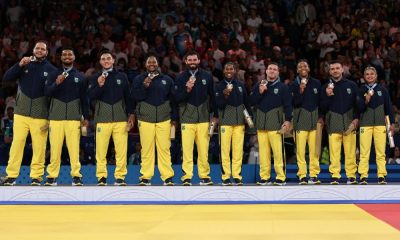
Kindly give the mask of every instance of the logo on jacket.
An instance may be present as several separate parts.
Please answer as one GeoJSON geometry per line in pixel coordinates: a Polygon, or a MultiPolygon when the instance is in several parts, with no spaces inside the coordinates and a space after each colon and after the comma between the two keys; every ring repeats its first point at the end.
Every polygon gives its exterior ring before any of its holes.
{"type": "Polygon", "coordinates": [[[318,92],[317,88],[313,88],[314,94],[318,94],[318,92]]]}
{"type": "Polygon", "coordinates": [[[99,126],[97,129],[97,132],[101,132],[101,128],[99,126]]]}
{"type": "Polygon", "coordinates": [[[28,73],[28,69],[27,69],[23,72],[28,73]]]}
{"type": "Polygon", "coordinates": [[[49,73],[45,72],[43,73],[44,77],[47,77],[49,75],[47,74],[49,73]]]}
{"type": "Polygon", "coordinates": [[[206,85],[206,80],[204,79],[202,79],[202,84],[205,85],[206,85]]]}
{"type": "Polygon", "coordinates": [[[377,91],[378,96],[382,96],[382,92],[381,91],[377,91]]]}
{"type": "Polygon", "coordinates": [[[163,85],[166,85],[166,80],[163,80],[161,81],[163,85]]]}
{"type": "Polygon", "coordinates": [[[79,82],[79,78],[75,77],[74,79],[75,83],[78,83],[79,82]]]}
{"type": "Polygon", "coordinates": [[[241,86],[238,87],[238,88],[240,92],[244,92],[243,91],[241,86]]]}
{"type": "Polygon", "coordinates": [[[118,79],[116,81],[118,85],[121,85],[121,81],[122,80],[118,79]]]}
{"type": "Polygon", "coordinates": [[[277,89],[274,89],[274,94],[278,94],[279,90],[280,89],[275,88],[277,89]]]}
{"type": "Polygon", "coordinates": [[[349,88],[347,88],[347,93],[350,94],[351,94],[351,89],[349,88]]]}

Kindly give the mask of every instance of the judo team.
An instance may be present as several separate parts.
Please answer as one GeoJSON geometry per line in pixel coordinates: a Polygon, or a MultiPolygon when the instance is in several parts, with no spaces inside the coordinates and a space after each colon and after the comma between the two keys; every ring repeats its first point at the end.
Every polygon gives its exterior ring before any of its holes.
{"type": "Polygon", "coordinates": [[[339,184],[342,177],[349,184],[368,184],[369,174],[377,174],[378,184],[386,184],[386,160],[385,152],[387,143],[393,148],[394,119],[388,91],[377,83],[377,70],[373,67],[367,67],[364,71],[365,84],[360,87],[343,76],[343,66],[338,60],[329,63],[329,81],[324,85],[310,75],[310,69],[306,60],[300,60],[297,64],[297,78],[288,86],[280,80],[278,63],[270,63],[266,66],[265,79],[255,83],[249,94],[243,82],[236,77],[238,70],[235,63],[226,62],[223,68],[224,80],[215,83],[211,74],[200,67],[200,58],[197,52],[189,50],[183,58],[187,68],[174,79],[160,72],[157,56],[149,54],[144,62],[146,70],[129,83],[127,76],[114,68],[115,58],[111,52],[105,50],[98,55],[101,70],[87,79],[74,67],[75,55],[73,48],[64,48],[61,53],[61,67],[56,68],[47,59],[48,47],[45,41],[37,41],[31,57],[24,57],[4,73],[4,81],[19,81],[14,114],[13,139],[10,150],[4,185],[14,186],[19,175],[23,154],[23,148],[29,133],[32,139],[33,154],[30,169],[31,185],[56,186],[60,170],[62,148],[65,140],[70,158],[72,185],[83,186],[79,155],[80,137],[88,132],[90,103],[94,106],[96,170],[97,185],[104,186],[111,183],[106,180],[108,176],[106,154],[111,137],[114,143],[116,164],[113,185],[126,186],[128,132],[137,124],[142,148],[139,186],[150,186],[154,174],[156,158],[161,178],[166,186],[175,186],[170,150],[171,140],[180,127],[182,147],[182,175],[180,184],[187,186],[192,185],[194,162],[194,145],[197,149],[197,170],[201,185],[213,185],[208,158],[210,137],[214,132],[218,132],[220,148],[222,186],[243,185],[242,169],[245,129],[255,129],[259,147],[259,179],[257,185],[275,185],[282,186],[286,184],[284,136],[291,133],[295,141],[298,184],[321,184],[319,178],[322,128],[328,132],[330,184],[339,184]],[[375,149],[377,173],[369,173],[370,154],[372,145],[375,149]],[[50,162],[45,169],[45,153],[48,139],[50,143],[50,162]],[[356,162],[356,132],[359,132],[360,162],[356,162]],[[344,155],[344,177],[341,173],[341,162],[344,155]],[[277,177],[273,179],[271,173],[272,164],[277,177]]]}

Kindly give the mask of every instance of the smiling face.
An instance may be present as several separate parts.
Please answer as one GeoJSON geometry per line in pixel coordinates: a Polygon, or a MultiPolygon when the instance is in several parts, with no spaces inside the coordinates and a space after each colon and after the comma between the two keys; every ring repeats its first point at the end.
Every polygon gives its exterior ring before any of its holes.
{"type": "Polygon", "coordinates": [[[47,57],[48,52],[46,43],[42,42],[37,42],[33,50],[33,54],[37,59],[41,59],[41,60],[47,57]]]}
{"type": "Polygon", "coordinates": [[[223,71],[224,75],[226,79],[232,79],[234,76],[236,71],[234,66],[232,65],[234,64],[226,64],[223,71]]]}
{"type": "Polygon", "coordinates": [[[112,68],[115,61],[115,60],[111,54],[109,53],[106,53],[102,54],[100,58],[100,62],[101,66],[105,69],[109,69],[112,68]]]}
{"type": "Polygon", "coordinates": [[[158,66],[158,62],[156,58],[157,57],[151,56],[147,58],[145,65],[148,72],[153,72],[157,70],[158,66]]]}
{"type": "Polygon", "coordinates": [[[194,55],[188,55],[185,60],[186,65],[192,70],[196,70],[198,67],[200,63],[200,60],[196,54],[192,54],[194,55]]]}
{"type": "Polygon", "coordinates": [[[73,51],[71,50],[63,50],[61,54],[61,62],[62,62],[64,66],[71,66],[73,63],[75,59],[75,56],[73,51]]]}
{"type": "Polygon", "coordinates": [[[297,65],[297,72],[301,78],[306,78],[308,75],[310,71],[309,67],[307,62],[299,62],[297,65]]]}
{"type": "Polygon", "coordinates": [[[373,84],[376,80],[377,78],[377,74],[375,70],[371,68],[367,68],[364,72],[364,77],[365,81],[369,84],[373,84]]]}

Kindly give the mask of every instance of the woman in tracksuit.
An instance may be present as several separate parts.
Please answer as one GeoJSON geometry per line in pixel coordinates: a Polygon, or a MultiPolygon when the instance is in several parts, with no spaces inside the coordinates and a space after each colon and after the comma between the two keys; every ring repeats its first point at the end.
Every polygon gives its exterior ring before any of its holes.
{"type": "Polygon", "coordinates": [[[358,173],[360,174],[360,184],[368,185],[368,175],[370,155],[372,137],[374,140],[376,158],[378,181],[379,184],[385,184],[387,183],[385,178],[387,174],[386,167],[386,157],[385,153],[386,147],[386,139],[387,131],[386,127],[385,116],[389,116],[391,134],[393,134],[394,124],[394,119],[392,111],[390,98],[387,90],[382,86],[376,83],[377,75],[376,69],[373,67],[367,67],[364,71],[364,78],[367,83],[360,88],[360,95],[359,108],[361,112],[360,125],[360,161],[358,169],[358,173]]]}

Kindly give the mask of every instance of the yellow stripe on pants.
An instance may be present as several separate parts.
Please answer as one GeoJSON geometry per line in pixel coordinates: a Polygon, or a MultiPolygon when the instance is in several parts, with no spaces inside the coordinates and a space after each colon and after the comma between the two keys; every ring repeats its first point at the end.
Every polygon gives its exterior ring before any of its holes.
{"type": "Polygon", "coordinates": [[[340,178],[341,176],[340,171],[341,173],[341,147],[343,141],[343,145],[345,154],[345,170],[347,178],[355,178],[357,169],[356,158],[356,136],[355,132],[353,132],[346,136],[342,134],[336,133],[329,134],[329,145],[330,163],[329,170],[333,178],[340,178]]]}
{"type": "Polygon", "coordinates": [[[208,161],[208,157],[209,139],[208,132],[209,122],[201,123],[189,124],[185,123],[181,124],[182,143],[183,155],[183,159],[182,168],[184,173],[181,180],[190,179],[193,177],[193,153],[194,143],[196,143],[198,155],[197,163],[198,167],[198,174],[200,178],[209,178],[210,168],[208,161]]]}
{"type": "Polygon", "coordinates": [[[306,146],[308,143],[309,157],[309,177],[316,177],[320,172],[319,156],[317,156],[316,151],[316,129],[311,131],[296,131],[296,156],[297,160],[298,168],[297,176],[301,179],[307,177],[307,165],[305,157],[306,150],[306,146]]]}
{"type": "Polygon", "coordinates": [[[142,121],[138,121],[139,130],[140,134],[140,141],[142,146],[141,155],[142,160],[140,174],[141,172],[141,179],[146,179],[150,180],[154,176],[155,160],[155,145],[157,149],[157,162],[161,177],[163,181],[174,176],[174,172],[172,168],[170,149],[171,143],[170,137],[170,133],[171,125],[170,120],[162,122],[158,123],[151,123],[142,121]]]}
{"type": "Polygon", "coordinates": [[[222,173],[222,180],[230,179],[231,173],[231,161],[230,156],[231,144],[232,142],[232,177],[242,180],[241,171],[242,167],[243,151],[244,133],[245,125],[238,125],[234,126],[222,125],[220,131],[221,143],[221,147],[222,173]]]}
{"type": "Polygon", "coordinates": [[[358,171],[360,175],[360,178],[368,178],[369,164],[372,139],[373,136],[374,141],[377,169],[377,173],[378,177],[384,177],[387,175],[386,166],[386,156],[385,152],[386,148],[386,126],[373,126],[371,127],[360,127],[360,161],[358,171]]]}
{"type": "Polygon", "coordinates": [[[68,150],[71,166],[71,171],[70,173],[72,177],[83,177],[80,173],[81,164],[79,160],[80,140],[80,121],[76,120],[50,120],[49,131],[50,148],[50,152],[51,156],[50,163],[47,167],[48,178],[57,178],[59,174],[61,161],[61,157],[62,149],[65,136],[66,143],[68,150]]]}
{"type": "Polygon", "coordinates": [[[258,130],[257,134],[259,146],[260,164],[260,175],[261,179],[267,180],[271,178],[271,150],[272,148],[272,153],[274,157],[274,167],[276,174],[276,178],[285,182],[286,178],[283,167],[282,144],[282,135],[278,131],[274,131],[258,130]]]}
{"type": "Polygon", "coordinates": [[[14,127],[13,140],[10,151],[9,155],[10,155],[7,168],[6,169],[7,177],[12,178],[17,178],[19,174],[20,168],[22,161],[24,151],[23,147],[25,146],[27,136],[30,131],[31,134],[33,153],[31,165],[30,176],[31,178],[35,178],[41,180],[44,174],[44,170],[45,156],[48,132],[47,128],[48,120],[44,119],[38,119],[15,114],[14,117],[14,127]],[[46,130],[42,131],[41,128],[46,127],[46,130]]]}
{"type": "Polygon", "coordinates": [[[111,123],[98,123],[96,127],[96,175],[98,179],[103,177],[107,178],[107,161],[106,156],[109,144],[110,137],[112,136],[114,142],[115,150],[116,166],[114,175],[116,179],[125,179],[127,172],[127,151],[128,133],[126,130],[127,122],[113,122],[111,123]]]}

